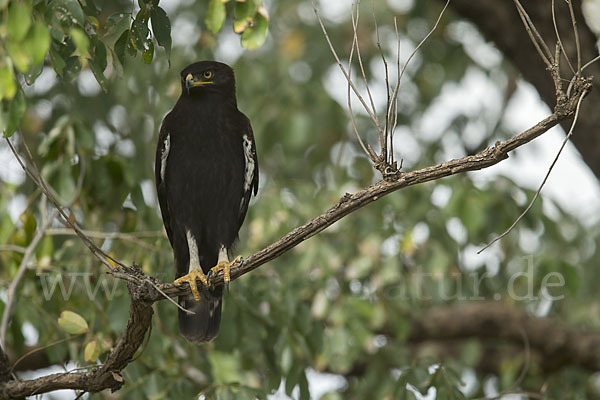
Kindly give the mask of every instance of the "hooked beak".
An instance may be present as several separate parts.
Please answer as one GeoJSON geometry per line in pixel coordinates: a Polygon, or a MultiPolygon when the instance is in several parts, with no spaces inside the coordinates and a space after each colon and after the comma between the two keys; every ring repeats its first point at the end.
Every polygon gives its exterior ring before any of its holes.
{"type": "Polygon", "coordinates": [[[191,73],[186,76],[185,81],[185,87],[188,94],[189,94],[191,88],[199,86],[213,83],[213,81],[196,81],[191,73]]]}

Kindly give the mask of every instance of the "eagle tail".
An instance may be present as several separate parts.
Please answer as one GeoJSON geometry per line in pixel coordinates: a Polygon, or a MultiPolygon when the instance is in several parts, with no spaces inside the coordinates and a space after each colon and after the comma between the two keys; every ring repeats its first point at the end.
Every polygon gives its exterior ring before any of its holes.
{"type": "Polygon", "coordinates": [[[196,343],[209,342],[217,336],[219,329],[221,317],[222,299],[222,287],[217,290],[202,290],[200,294],[200,301],[196,301],[191,294],[179,297],[179,302],[181,306],[190,311],[194,312],[194,314],[189,314],[179,309],[179,329],[183,336],[190,342],[196,343]]]}

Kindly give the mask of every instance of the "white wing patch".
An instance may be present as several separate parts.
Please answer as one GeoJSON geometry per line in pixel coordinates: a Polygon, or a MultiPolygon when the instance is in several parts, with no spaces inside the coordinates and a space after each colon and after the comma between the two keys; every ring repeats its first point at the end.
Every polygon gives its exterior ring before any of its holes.
{"type": "Polygon", "coordinates": [[[167,163],[167,159],[169,154],[170,148],[170,134],[168,133],[166,138],[163,143],[163,149],[162,147],[161,158],[160,175],[162,182],[163,180],[164,182],[167,163]]]}
{"type": "Polygon", "coordinates": [[[244,191],[247,192],[251,187],[254,176],[255,164],[254,159],[252,153],[252,143],[247,134],[243,135],[243,145],[245,160],[245,170],[244,191]]]}

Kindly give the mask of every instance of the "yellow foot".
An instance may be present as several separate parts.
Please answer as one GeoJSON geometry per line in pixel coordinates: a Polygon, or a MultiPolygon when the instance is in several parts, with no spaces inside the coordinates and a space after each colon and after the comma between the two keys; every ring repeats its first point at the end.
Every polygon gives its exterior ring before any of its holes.
{"type": "Polygon", "coordinates": [[[179,286],[187,281],[191,289],[194,299],[199,302],[200,300],[200,294],[197,283],[197,280],[200,280],[207,289],[209,287],[209,283],[205,275],[202,270],[191,270],[188,274],[181,277],[175,280],[174,283],[175,286],[179,286]]]}
{"type": "Polygon", "coordinates": [[[224,282],[227,288],[229,287],[230,277],[230,272],[231,266],[243,260],[242,256],[237,256],[233,261],[229,262],[224,261],[220,262],[209,271],[209,276],[215,275],[222,270],[224,274],[224,282]]]}

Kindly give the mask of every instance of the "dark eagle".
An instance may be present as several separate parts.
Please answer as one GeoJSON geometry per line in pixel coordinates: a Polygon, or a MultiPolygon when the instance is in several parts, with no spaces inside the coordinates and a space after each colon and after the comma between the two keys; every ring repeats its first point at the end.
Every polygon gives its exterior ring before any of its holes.
{"type": "Polygon", "coordinates": [[[207,275],[223,270],[225,281],[229,282],[229,268],[236,260],[230,263],[230,252],[246,215],[251,195],[258,190],[258,163],[253,133],[249,120],[237,107],[234,72],[227,64],[211,61],[202,61],[190,65],[181,72],[182,93],[174,107],[164,118],[159,135],[155,164],[155,178],[162,218],[173,250],[176,276],[175,285],[189,282],[193,295],[179,297],[179,304],[195,314],[188,314],[179,309],[179,329],[189,342],[207,342],[216,337],[220,324],[223,286],[208,288],[207,275]],[[201,281],[204,287],[198,291],[197,280],[201,281]]]}

